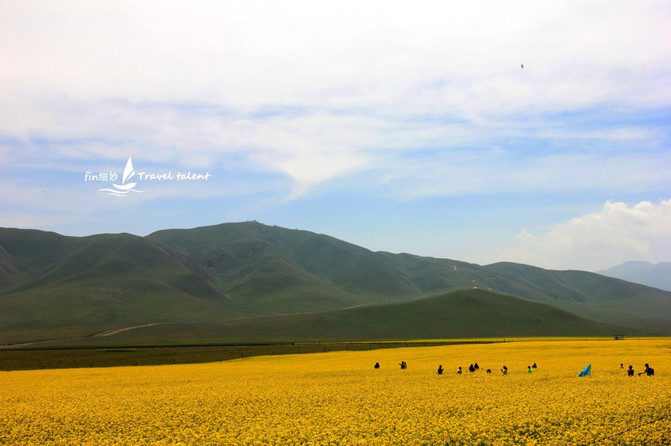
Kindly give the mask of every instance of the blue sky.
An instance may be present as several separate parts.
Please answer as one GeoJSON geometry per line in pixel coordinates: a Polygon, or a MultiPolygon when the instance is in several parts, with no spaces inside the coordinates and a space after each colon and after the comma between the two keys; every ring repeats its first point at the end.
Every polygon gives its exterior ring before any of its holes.
{"type": "Polygon", "coordinates": [[[671,8],[667,2],[401,2],[28,2],[1,2],[0,8],[0,226],[50,230],[73,236],[118,231],[143,235],[159,230],[250,220],[324,233],[376,250],[413,253],[482,263],[509,260],[551,268],[601,270],[626,260],[671,261],[671,30],[671,8]],[[86,181],[86,172],[122,174],[129,156],[137,173],[210,173],[208,181],[136,181],[138,193],[114,197],[100,191],[114,182],[86,181]]]}

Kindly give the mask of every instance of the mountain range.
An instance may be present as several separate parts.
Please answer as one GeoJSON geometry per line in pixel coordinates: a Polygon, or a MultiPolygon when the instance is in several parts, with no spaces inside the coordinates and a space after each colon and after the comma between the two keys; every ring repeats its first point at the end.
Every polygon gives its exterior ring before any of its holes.
{"type": "Polygon", "coordinates": [[[74,238],[37,230],[0,228],[0,344],[55,340],[78,342],[172,342],[177,343],[250,341],[286,339],[423,338],[427,337],[600,334],[667,334],[671,332],[671,292],[583,271],[554,271],[513,263],[500,263],[484,266],[453,260],[373,251],[325,235],[244,221],[191,229],[162,230],[143,237],[127,234],[103,234],[74,238]]]}
{"type": "Polygon", "coordinates": [[[649,286],[661,289],[667,291],[671,291],[671,262],[662,262],[655,264],[643,261],[629,261],[603,271],[598,271],[599,274],[649,286]]]}

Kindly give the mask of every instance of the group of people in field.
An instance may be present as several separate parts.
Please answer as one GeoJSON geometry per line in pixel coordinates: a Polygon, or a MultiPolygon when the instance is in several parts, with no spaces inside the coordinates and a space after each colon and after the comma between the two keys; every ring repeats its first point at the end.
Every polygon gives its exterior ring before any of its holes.
{"type": "MultiPolygon", "coordinates": [[[[469,372],[473,373],[474,372],[480,369],[480,368],[477,362],[472,364],[468,367],[469,372]]],[[[526,371],[530,374],[534,372],[532,370],[537,369],[537,365],[534,361],[533,365],[528,366],[528,370],[526,371]]],[[[503,365],[500,371],[501,371],[502,375],[508,375],[508,369],[506,365],[503,365]]],[[[463,374],[462,367],[458,367],[456,374],[463,374]]],[[[438,374],[442,374],[443,372],[442,365],[439,365],[438,374]]],[[[485,373],[492,373],[492,369],[487,369],[485,373]]]]}
{"type": "MultiPolygon", "coordinates": [[[[480,365],[476,362],[468,367],[469,372],[473,373],[480,369],[480,365]]],[[[532,374],[534,369],[537,369],[537,365],[534,361],[533,365],[528,366],[528,370],[527,373],[532,374]]],[[[404,361],[400,361],[402,362],[398,364],[402,370],[407,369],[407,363],[404,361]]],[[[504,375],[508,375],[508,369],[505,364],[501,369],[501,373],[504,375]]],[[[444,372],[444,368],[440,364],[437,373],[441,376],[444,372]]],[[[459,366],[456,372],[458,375],[463,373],[461,365],[459,366]]],[[[380,368],[379,362],[376,362],[374,366],[375,370],[380,368]]],[[[492,369],[487,369],[485,373],[492,373],[492,369]]]]}
{"type": "MultiPolygon", "coordinates": [[[[638,373],[638,377],[644,374],[647,376],[654,376],[654,369],[650,367],[648,363],[645,363],[645,368],[643,372],[638,373]]],[[[634,376],[635,372],[632,365],[629,365],[629,366],[627,370],[627,375],[631,377],[632,376],[634,376]]],[[[624,364],[622,363],[621,362],[620,367],[622,369],[624,368],[624,364]]]]}
{"type": "MultiPolygon", "coordinates": [[[[639,373],[638,376],[645,374],[647,376],[654,376],[654,369],[650,367],[646,362],[644,371],[639,373]]],[[[480,367],[477,362],[468,366],[468,371],[471,373],[475,372],[480,369],[480,367]]],[[[527,373],[532,374],[537,369],[537,365],[534,361],[533,365],[529,365],[527,368],[527,373]]],[[[628,376],[634,376],[635,373],[632,365],[629,365],[627,372],[628,376]]],[[[504,364],[500,370],[503,376],[508,374],[508,368],[504,364]]],[[[440,376],[444,373],[444,369],[441,363],[438,368],[437,372],[440,376]]],[[[407,364],[404,360],[399,365],[402,370],[407,369],[407,364]]],[[[455,373],[460,375],[464,373],[460,365],[455,373]]],[[[379,369],[380,367],[379,361],[374,364],[374,369],[379,369]]],[[[622,362],[619,367],[624,370],[624,365],[622,362]]],[[[491,369],[487,369],[485,373],[492,373],[491,369]]]]}

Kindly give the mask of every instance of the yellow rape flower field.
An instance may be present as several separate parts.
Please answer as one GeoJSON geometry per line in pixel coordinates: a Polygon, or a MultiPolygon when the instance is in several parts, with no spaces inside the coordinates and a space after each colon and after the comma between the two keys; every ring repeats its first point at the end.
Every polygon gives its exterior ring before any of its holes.
{"type": "Polygon", "coordinates": [[[187,365],[0,372],[0,444],[196,444],[200,445],[345,444],[361,445],[518,444],[562,445],[567,444],[624,444],[657,445],[671,444],[671,339],[630,339],[622,341],[557,340],[410,348],[247,358],[227,362],[187,365]],[[655,369],[655,376],[627,376],[620,363],[633,365],[637,374],[647,362],[655,369]],[[577,378],[576,374],[591,362],[592,377],[577,378]],[[469,374],[468,365],[477,362],[482,369],[469,374]],[[539,368],[528,375],[527,366],[536,362],[539,368]],[[506,364],[510,373],[503,377],[499,369],[506,364]],[[446,369],[443,375],[436,374],[439,363],[446,369]],[[407,361],[408,370],[400,370],[400,361],[407,361]],[[465,374],[455,374],[460,365],[465,374]],[[381,369],[372,368],[379,361],[381,369]]]}

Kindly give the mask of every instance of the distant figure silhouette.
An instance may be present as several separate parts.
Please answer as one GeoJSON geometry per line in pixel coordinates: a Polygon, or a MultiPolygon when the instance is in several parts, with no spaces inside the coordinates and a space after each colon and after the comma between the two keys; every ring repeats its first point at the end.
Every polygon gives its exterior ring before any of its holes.
{"type": "Polygon", "coordinates": [[[462,368],[463,367],[459,366],[457,372],[455,373],[459,374],[462,374],[462,368]]]}
{"type": "Polygon", "coordinates": [[[521,66],[522,70],[524,67],[524,66],[522,63],[521,66]]]}
{"type": "Polygon", "coordinates": [[[508,371],[508,370],[507,366],[504,365],[501,370],[501,371],[503,375],[507,375],[508,371]]]}
{"type": "Polygon", "coordinates": [[[469,372],[474,372],[475,370],[475,369],[472,363],[469,367],[469,372]]]}
{"type": "Polygon", "coordinates": [[[374,366],[375,369],[379,369],[380,367],[380,366],[379,362],[376,362],[374,366]]]}
{"type": "Polygon", "coordinates": [[[624,367],[622,362],[620,365],[621,370],[622,369],[624,368],[624,367]]]}
{"type": "Polygon", "coordinates": [[[530,367],[532,366],[528,366],[528,374],[532,374],[533,372],[532,368],[530,367]]]}
{"type": "Polygon", "coordinates": [[[474,369],[476,370],[480,370],[478,369],[480,368],[477,362],[474,364],[474,369]]]}
{"type": "Polygon", "coordinates": [[[537,367],[536,363],[534,362],[532,366],[530,366],[534,369],[538,368],[537,367]]]}
{"type": "Polygon", "coordinates": [[[654,369],[652,369],[646,362],[645,366],[645,370],[637,375],[641,376],[639,375],[644,374],[645,374],[648,376],[654,376],[654,369]]]}
{"type": "Polygon", "coordinates": [[[486,372],[487,373],[489,374],[492,373],[491,369],[487,369],[486,372]]]}
{"type": "Polygon", "coordinates": [[[402,369],[407,369],[407,365],[405,361],[403,361],[399,364],[401,368],[402,369]]]}
{"type": "Polygon", "coordinates": [[[437,372],[440,376],[441,375],[443,374],[443,370],[442,365],[439,365],[439,367],[437,372]]]}
{"type": "Polygon", "coordinates": [[[634,370],[632,366],[633,365],[629,365],[629,367],[627,371],[628,376],[634,376],[634,370]]]}

